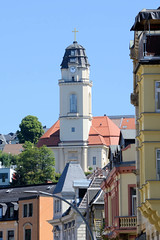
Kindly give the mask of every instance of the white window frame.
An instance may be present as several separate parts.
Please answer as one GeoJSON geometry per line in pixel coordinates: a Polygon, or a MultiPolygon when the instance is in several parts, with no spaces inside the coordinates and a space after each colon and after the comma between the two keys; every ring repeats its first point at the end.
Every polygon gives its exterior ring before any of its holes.
{"type": "Polygon", "coordinates": [[[159,102],[158,99],[158,95],[160,95],[160,91],[160,87],[156,86],[159,84],[160,84],[160,81],[155,81],[155,108],[156,112],[160,112],[160,96],[159,97],[159,102]],[[159,104],[159,108],[157,107],[159,104]]]}
{"type": "Polygon", "coordinates": [[[29,203],[24,203],[23,206],[23,218],[30,217],[34,216],[33,215],[33,203],[31,202],[29,203]],[[27,216],[24,216],[24,208],[25,204],[27,207],[27,216]],[[30,207],[29,207],[31,203],[32,207],[32,213],[30,216],[29,212],[30,214],[29,210],[30,212],[30,207]]]}
{"type": "Polygon", "coordinates": [[[158,158],[158,151],[160,151],[160,149],[156,149],[156,175],[157,175],[156,179],[159,180],[160,180],[160,167],[158,170],[158,166],[159,164],[160,165],[159,163],[158,165],[158,160],[159,162],[160,160],[160,158],[158,158]]]}

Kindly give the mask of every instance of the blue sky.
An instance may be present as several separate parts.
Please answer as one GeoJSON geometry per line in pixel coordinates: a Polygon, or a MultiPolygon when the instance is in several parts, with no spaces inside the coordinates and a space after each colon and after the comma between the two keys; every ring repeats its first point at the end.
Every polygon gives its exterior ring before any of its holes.
{"type": "Polygon", "coordinates": [[[111,115],[134,114],[134,108],[130,103],[130,94],[132,91],[133,82],[132,73],[132,62],[129,57],[129,41],[133,39],[133,34],[130,29],[138,12],[144,8],[150,9],[159,8],[159,1],[143,0],[125,1],[91,0],[83,0],[79,1],[73,0],[29,0],[25,1],[19,0],[0,0],[0,78],[1,102],[0,133],[6,134],[18,130],[20,122],[26,115],[36,115],[43,126],[51,127],[59,116],[59,92],[58,81],[61,77],[60,66],[64,54],[65,48],[73,42],[74,38],[72,31],[75,27],[79,32],[77,38],[78,43],[85,47],[89,62],[91,66],[90,71],[90,77],[93,82],[92,95],[92,112],[94,116],[111,115]]]}

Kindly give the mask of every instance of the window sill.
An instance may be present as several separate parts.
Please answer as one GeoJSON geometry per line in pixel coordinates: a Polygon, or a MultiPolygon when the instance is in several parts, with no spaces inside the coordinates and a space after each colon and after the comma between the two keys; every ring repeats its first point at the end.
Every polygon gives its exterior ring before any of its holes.
{"type": "Polygon", "coordinates": [[[79,113],[67,113],[67,116],[74,117],[76,116],[77,118],[79,115],[79,113]]]}

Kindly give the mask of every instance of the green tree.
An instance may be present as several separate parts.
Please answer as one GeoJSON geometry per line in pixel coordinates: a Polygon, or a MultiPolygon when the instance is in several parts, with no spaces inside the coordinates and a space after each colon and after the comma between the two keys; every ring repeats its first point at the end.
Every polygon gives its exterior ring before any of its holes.
{"type": "Polygon", "coordinates": [[[17,159],[17,155],[7,154],[9,153],[3,153],[1,150],[0,152],[0,162],[1,162],[3,166],[8,167],[10,167],[12,165],[16,165],[17,159]]]}
{"type": "Polygon", "coordinates": [[[53,151],[45,146],[38,148],[37,147],[26,144],[25,146],[24,144],[24,151],[18,155],[16,172],[13,181],[12,185],[23,185],[34,184],[45,183],[46,180],[51,180],[53,183],[55,180],[55,170],[54,166],[55,162],[54,155],[53,151]]]}
{"type": "Polygon", "coordinates": [[[42,125],[38,120],[38,118],[34,116],[29,115],[22,119],[22,120],[19,126],[20,130],[17,131],[17,135],[20,143],[25,143],[25,141],[29,141],[35,144],[37,143],[39,139],[42,135],[44,132],[42,125]]]}

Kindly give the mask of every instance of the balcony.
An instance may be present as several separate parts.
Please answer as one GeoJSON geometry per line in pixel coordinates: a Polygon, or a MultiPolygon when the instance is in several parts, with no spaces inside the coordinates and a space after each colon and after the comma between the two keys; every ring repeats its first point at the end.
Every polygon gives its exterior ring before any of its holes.
{"type": "MultiPolygon", "coordinates": [[[[137,222],[137,217],[135,216],[119,216],[114,218],[114,226],[106,227],[103,233],[103,235],[108,236],[110,240],[111,239],[112,239],[122,235],[122,234],[126,236],[129,235],[136,236],[137,222]]],[[[125,238],[121,238],[119,239],[123,239],[125,238]]]]}
{"type": "Polygon", "coordinates": [[[137,224],[137,217],[135,216],[124,216],[122,217],[116,217],[115,220],[115,224],[116,228],[121,229],[119,230],[126,229],[131,229],[136,228],[137,224]]]}

